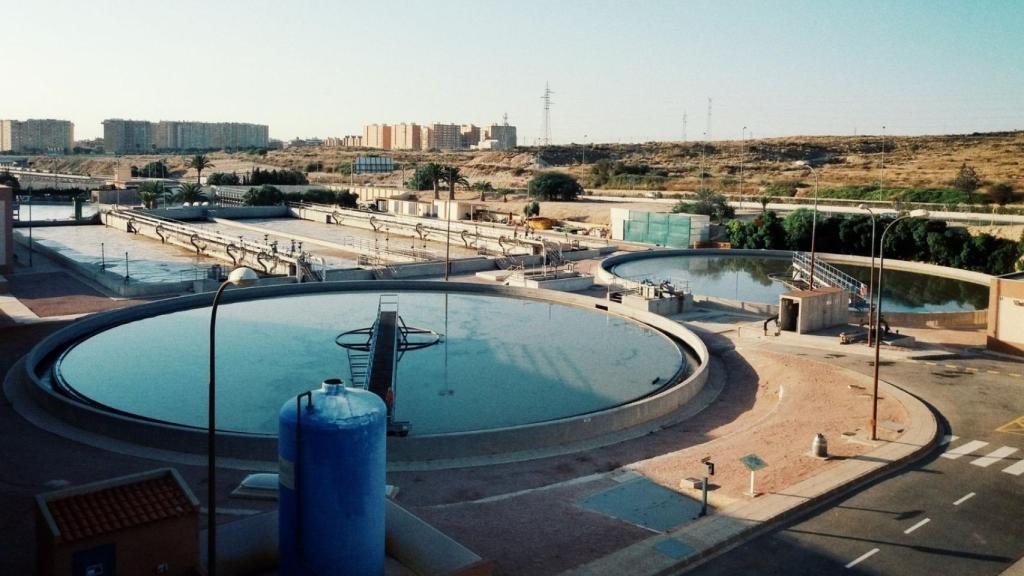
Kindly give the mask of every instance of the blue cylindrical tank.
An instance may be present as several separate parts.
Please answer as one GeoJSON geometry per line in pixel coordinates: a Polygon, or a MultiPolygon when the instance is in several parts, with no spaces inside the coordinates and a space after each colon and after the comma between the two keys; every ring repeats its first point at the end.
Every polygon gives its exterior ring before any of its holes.
{"type": "Polygon", "coordinates": [[[385,538],[386,406],[373,392],[344,386],[341,380],[325,380],[322,387],[286,402],[279,414],[279,572],[282,576],[383,575],[385,538]]]}

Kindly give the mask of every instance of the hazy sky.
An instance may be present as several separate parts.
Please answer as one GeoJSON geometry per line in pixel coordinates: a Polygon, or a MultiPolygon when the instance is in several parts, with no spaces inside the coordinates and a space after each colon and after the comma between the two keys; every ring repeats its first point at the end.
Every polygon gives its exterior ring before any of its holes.
{"type": "Polygon", "coordinates": [[[6,65],[0,89],[0,118],[55,117],[74,121],[77,139],[101,136],[104,117],[269,123],[272,138],[336,136],[359,133],[364,122],[446,122],[490,124],[507,112],[525,144],[541,136],[544,82],[554,91],[550,125],[554,143],[681,140],[686,111],[688,140],[699,140],[706,129],[707,98],[713,98],[711,138],[738,139],[744,125],[757,137],[799,134],[880,134],[948,133],[1024,129],[1024,1],[988,1],[662,1],[472,0],[374,1],[4,0],[1,14],[0,57],[6,65]]]}

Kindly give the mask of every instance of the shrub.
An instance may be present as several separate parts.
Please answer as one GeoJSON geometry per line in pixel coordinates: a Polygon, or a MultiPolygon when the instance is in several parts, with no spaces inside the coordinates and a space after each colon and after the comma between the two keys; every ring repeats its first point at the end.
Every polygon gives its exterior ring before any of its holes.
{"type": "Polygon", "coordinates": [[[572,175],[559,172],[542,172],[531,179],[528,184],[528,195],[539,200],[553,200],[568,201],[575,200],[583,191],[582,187],[572,175]]]}

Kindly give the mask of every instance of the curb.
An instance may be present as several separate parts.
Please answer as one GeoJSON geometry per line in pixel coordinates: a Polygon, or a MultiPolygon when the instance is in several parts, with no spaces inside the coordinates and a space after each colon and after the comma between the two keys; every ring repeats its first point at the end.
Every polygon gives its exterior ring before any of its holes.
{"type": "Polygon", "coordinates": [[[907,411],[912,423],[898,443],[889,442],[857,458],[852,458],[831,469],[819,473],[787,488],[786,494],[776,493],[734,505],[706,518],[687,523],[673,531],[642,540],[589,563],[564,572],[563,576],[628,574],[658,576],[683,573],[718,555],[767,533],[827,503],[854,493],[890,473],[925,457],[933,451],[939,440],[938,418],[932,408],[922,400],[898,387],[883,380],[881,390],[897,399],[907,411]],[[809,494],[800,495],[802,490],[809,494]]]}

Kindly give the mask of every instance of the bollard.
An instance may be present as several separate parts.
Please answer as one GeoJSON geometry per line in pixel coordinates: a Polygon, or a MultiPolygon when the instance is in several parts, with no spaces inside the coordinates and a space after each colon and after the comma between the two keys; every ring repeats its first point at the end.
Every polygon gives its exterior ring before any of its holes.
{"type": "Polygon", "coordinates": [[[818,458],[828,458],[827,445],[827,441],[823,434],[819,433],[815,435],[812,445],[811,455],[818,458]]]}

